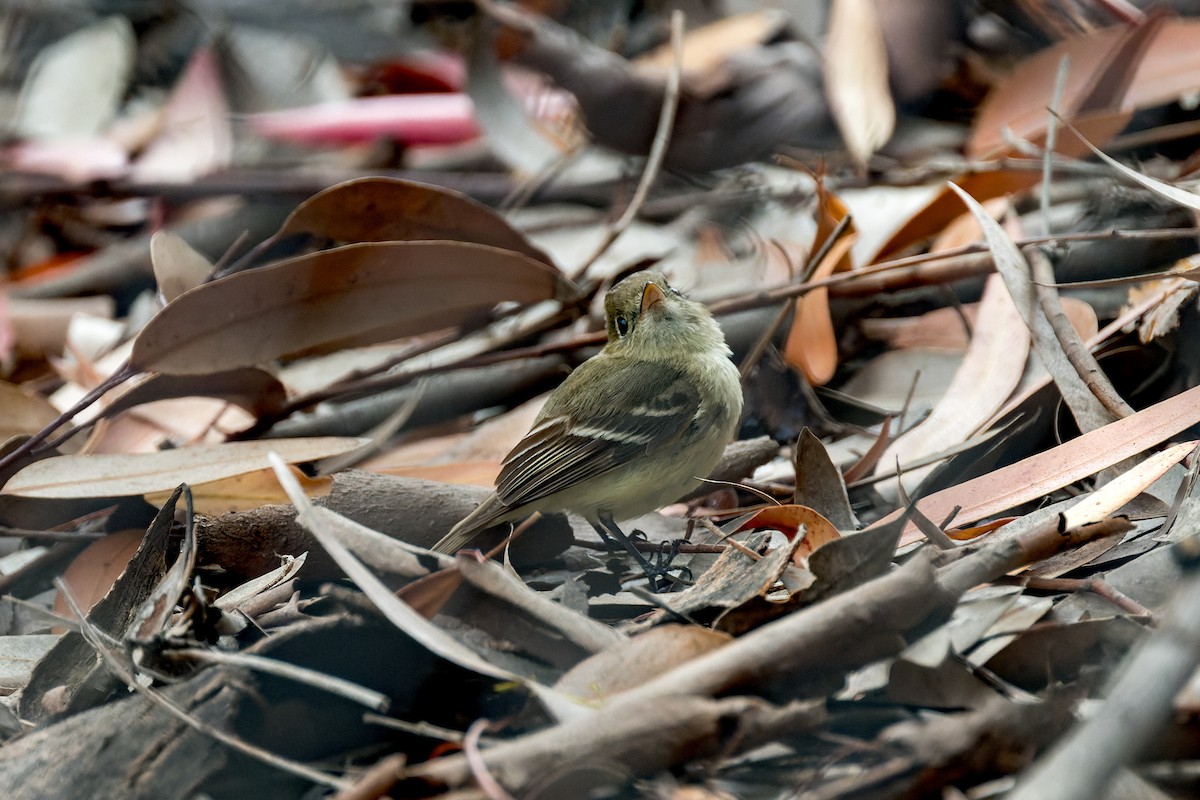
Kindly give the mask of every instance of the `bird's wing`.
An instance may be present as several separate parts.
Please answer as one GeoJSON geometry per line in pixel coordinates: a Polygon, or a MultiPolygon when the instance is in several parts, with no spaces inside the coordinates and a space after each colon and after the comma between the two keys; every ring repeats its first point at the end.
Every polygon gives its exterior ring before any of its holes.
{"type": "MultiPolygon", "coordinates": [[[[685,371],[665,363],[631,362],[622,366],[616,380],[605,381],[599,386],[593,385],[587,412],[549,405],[536,425],[507,456],[497,481],[496,498],[509,508],[535,502],[615,468],[689,434],[702,402],[699,393],[685,371]]],[[[576,379],[595,359],[582,365],[571,378],[576,379]]]]}

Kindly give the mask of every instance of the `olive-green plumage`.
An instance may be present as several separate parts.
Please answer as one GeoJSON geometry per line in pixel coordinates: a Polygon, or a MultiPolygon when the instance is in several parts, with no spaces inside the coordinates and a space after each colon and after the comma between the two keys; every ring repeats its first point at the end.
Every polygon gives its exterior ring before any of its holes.
{"type": "Polygon", "coordinates": [[[601,352],[580,366],[552,393],[530,431],[505,458],[495,491],[432,548],[438,552],[455,553],[483,529],[539,511],[571,511],[595,523],[608,516],[617,521],[637,516],[679,499],[713,469],[737,427],[742,407],[740,381],[721,330],[707,309],[670,288],[662,274],[644,270],[628,277],[610,289],[605,301],[608,342],[601,352]]]}

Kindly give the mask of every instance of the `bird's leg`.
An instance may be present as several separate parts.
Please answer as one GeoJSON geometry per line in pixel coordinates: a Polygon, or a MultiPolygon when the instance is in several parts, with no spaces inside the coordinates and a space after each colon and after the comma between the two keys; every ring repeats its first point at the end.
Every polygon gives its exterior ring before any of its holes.
{"type": "Polygon", "coordinates": [[[653,569],[650,563],[637,548],[635,544],[622,532],[610,515],[601,515],[598,520],[592,522],[593,527],[610,548],[614,543],[619,545],[631,555],[645,571],[653,569]]]}
{"type": "Polygon", "coordinates": [[[610,515],[602,513],[596,522],[591,522],[594,528],[606,542],[614,541],[621,545],[635,560],[642,569],[648,580],[652,590],[657,592],[660,587],[660,579],[666,576],[669,568],[669,559],[664,566],[660,556],[658,564],[652,564],[638,549],[632,540],[622,532],[610,515]]]}

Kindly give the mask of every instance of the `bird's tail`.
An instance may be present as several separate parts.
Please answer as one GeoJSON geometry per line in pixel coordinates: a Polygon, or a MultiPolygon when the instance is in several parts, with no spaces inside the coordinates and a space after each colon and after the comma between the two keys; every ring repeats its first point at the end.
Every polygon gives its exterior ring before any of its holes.
{"type": "Polygon", "coordinates": [[[435,552],[446,554],[453,554],[466,546],[482,531],[497,524],[509,509],[498,501],[493,493],[469,514],[455,525],[452,530],[430,548],[435,552]]]}

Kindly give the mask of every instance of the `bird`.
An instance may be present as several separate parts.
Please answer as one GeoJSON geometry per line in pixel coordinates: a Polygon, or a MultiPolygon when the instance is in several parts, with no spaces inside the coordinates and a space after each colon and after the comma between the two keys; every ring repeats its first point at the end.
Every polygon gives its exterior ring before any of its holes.
{"type": "Polygon", "coordinates": [[[584,517],[605,540],[613,539],[628,550],[651,578],[652,568],[617,524],[677,500],[712,471],[739,426],[743,400],[739,374],[721,329],[705,305],[683,296],[660,272],[645,270],[630,275],[611,287],[605,298],[607,342],[600,352],[579,366],[550,395],[531,428],[504,459],[493,491],[432,548],[436,552],[451,554],[467,546],[478,533],[500,523],[523,518],[536,511],[568,511],[584,517]]]}

